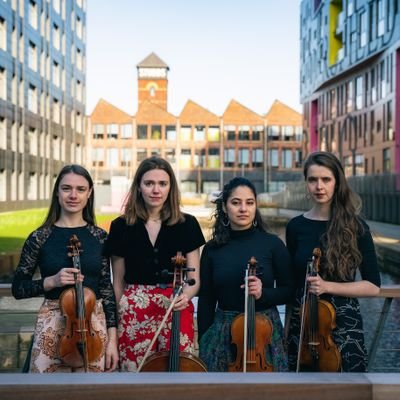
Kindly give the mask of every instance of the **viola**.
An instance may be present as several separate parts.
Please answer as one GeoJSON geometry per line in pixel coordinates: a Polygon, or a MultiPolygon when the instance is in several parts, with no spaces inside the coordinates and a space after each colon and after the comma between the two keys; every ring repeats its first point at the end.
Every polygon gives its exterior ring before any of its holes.
{"type": "MultiPolygon", "coordinates": [[[[328,301],[320,299],[317,295],[310,293],[307,287],[305,287],[305,297],[301,310],[301,322],[299,346],[299,350],[297,364],[297,372],[301,371],[328,372],[337,372],[341,370],[341,355],[332,337],[332,331],[336,326],[336,313],[332,304],[328,301]]],[[[318,275],[321,256],[321,250],[315,247],[312,258],[307,265],[307,272],[306,276],[314,276],[318,275]]]]}
{"type": "MultiPolygon", "coordinates": [[[[96,297],[94,292],[89,288],[83,287],[82,283],[77,278],[79,274],[75,273],[75,286],[64,290],[59,298],[61,312],[64,316],[66,320],[66,325],[64,333],[60,340],[59,347],[59,356],[65,364],[73,368],[78,368],[83,367],[86,373],[88,372],[90,363],[98,359],[101,355],[103,351],[103,342],[97,331],[94,330],[91,323],[91,316],[96,306],[96,297]]],[[[68,256],[72,257],[73,267],[81,271],[80,252],[82,252],[81,245],[76,235],[71,235],[68,256]]]]}
{"type": "Polygon", "coordinates": [[[266,345],[271,343],[273,328],[271,320],[266,315],[255,313],[255,299],[254,295],[249,295],[248,290],[248,277],[256,275],[257,271],[257,260],[252,256],[247,265],[245,279],[245,312],[235,317],[232,322],[231,329],[232,342],[236,347],[236,358],[234,362],[229,365],[228,370],[231,372],[273,372],[273,366],[266,361],[266,345]]]}
{"type": "Polygon", "coordinates": [[[207,372],[206,367],[202,360],[189,352],[184,352],[180,351],[180,311],[172,311],[172,321],[170,343],[170,350],[157,352],[146,358],[165,323],[178,297],[181,293],[185,284],[194,285],[195,279],[186,279],[186,273],[195,269],[186,267],[185,268],[186,260],[179,251],[176,256],[171,259],[174,265],[173,294],[173,299],[165,316],[151,342],[145,355],[137,371],[150,372],[207,372]]]}

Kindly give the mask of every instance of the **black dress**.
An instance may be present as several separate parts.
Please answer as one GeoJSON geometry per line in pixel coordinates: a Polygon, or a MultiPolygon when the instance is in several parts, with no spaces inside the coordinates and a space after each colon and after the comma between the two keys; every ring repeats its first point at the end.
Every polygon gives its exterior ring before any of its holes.
{"type": "MultiPolygon", "coordinates": [[[[289,368],[294,371],[296,370],[299,337],[300,328],[299,307],[303,296],[307,261],[311,258],[314,247],[321,247],[320,238],[326,232],[328,221],[311,220],[302,215],[292,219],[288,224],[286,231],[286,243],[292,259],[292,266],[294,273],[296,288],[296,297],[292,305],[292,310],[290,318],[288,340],[289,368]]],[[[364,341],[364,334],[359,302],[356,298],[323,294],[321,298],[331,302],[336,312],[336,327],[332,332],[333,339],[338,348],[342,358],[342,372],[365,372],[368,364],[367,352],[364,341]]],[[[368,226],[363,222],[365,229],[364,234],[358,238],[358,247],[362,255],[362,261],[359,267],[360,277],[380,287],[380,278],[374,244],[368,226]]]]}

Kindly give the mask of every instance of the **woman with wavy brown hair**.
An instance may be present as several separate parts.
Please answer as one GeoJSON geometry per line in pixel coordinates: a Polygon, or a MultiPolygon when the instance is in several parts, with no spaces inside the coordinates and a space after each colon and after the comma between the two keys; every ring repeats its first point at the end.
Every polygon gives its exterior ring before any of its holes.
{"type": "MultiPolygon", "coordinates": [[[[173,291],[172,287],[174,267],[172,260],[179,250],[187,261],[187,266],[194,269],[188,273],[188,278],[194,280],[194,285],[184,287],[174,306],[174,311],[180,311],[180,333],[179,337],[180,351],[194,353],[194,307],[191,300],[196,294],[200,286],[199,271],[200,248],[205,242],[199,223],[194,216],[184,213],[180,209],[180,197],[178,185],[171,165],[164,159],[154,156],[142,161],[137,170],[127,197],[123,214],[112,222],[110,232],[106,246],[106,252],[112,258],[113,284],[118,306],[119,322],[118,326],[120,363],[122,371],[137,371],[153,338],[169,307],[173,291]]],[[[171,340],[171,314],[164,327],[151,351],[169,351],[171,340]]]]}
{"type": "Polygon", "coordinates": [[[364,342],[363,326],[358,297],[376,296],[379,292],[380,278],[374,245],[368,226],[360,216],[361,199],[348,185],[342,165],[333,154],[326,152],[314,152],[309,155],[304,165],[304,172],[307,194],[313,204],[310,210],[294,218],[288,223],[286,231],[286,244],[291,255],[296,287],[296,299],[291,308],[288,339],[289,365],[292,370],[296,370],[300,332],[299,308],[306,281],[308,291],[331,303],[336,313],[336,325],[331,334],[341,356],[341,371],[346,372],[365,372],[367,367],[367,353],[364,342]],[[322,255],[318,276],[306,276],[306,266],[313,253],[313,248],[320,248],[322,255]]]}

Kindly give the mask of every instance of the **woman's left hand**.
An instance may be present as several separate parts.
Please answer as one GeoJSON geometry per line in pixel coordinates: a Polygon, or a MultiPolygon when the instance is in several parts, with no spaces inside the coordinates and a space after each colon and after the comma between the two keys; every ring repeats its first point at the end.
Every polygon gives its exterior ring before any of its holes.
{"type": "Polygon", "coordinates": [[[307,277],[308,289],[310,292],[318,296],[322,294],[327,292],[326,289],[326,282],[318,275],[316,276],[311,276],[307,277]]]}
{"type": "Polygon", "coordinates": [[[190,300],[187,294],[185,293],[184,293],[180,295],[175,303],[174,307],[174,311],[181,311],[188,307],[189,305],[190,300]]]}
{"type": "Polygon", "coordinates": [[[106,345],[105,356],[105,371],[107,372],[111,372],[117,369],[118,367],[119,360],[118,341],[117,335],[113,333],[113,334],[109,335],[109,337],[106,345]]]}
{"type": "MultiPolygon", "coordinates": [[[[253,275],[248,277],[248,281],[249,295],[253,295],[254,296],[256,300],[260,299],[262,295],[262,282],[257,276],[253,275]]],[[[245,284],[243,284],[242,286],[241,284],[241,288],[245,288],[245,284]]]]}

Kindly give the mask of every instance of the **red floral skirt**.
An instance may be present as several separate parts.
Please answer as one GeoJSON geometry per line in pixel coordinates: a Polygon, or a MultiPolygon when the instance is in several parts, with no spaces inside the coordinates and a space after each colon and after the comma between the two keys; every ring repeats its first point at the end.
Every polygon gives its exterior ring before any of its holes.
{"type": "MultiPolygon", "coordinates": [[[[122,371],[136,371],[138,368],[153,338],[171,303],[172,297],[172,288],[162,288],[152,285],[141,285],[133,284],[126,287],[123,295],[119,303],[119,342],[120,364],[122,371]]],[[[194,353],[194,328],[193,321],[194,307],[190,301],[189,307],[180,312],[180,351],[194,353]]],[[[172,312],[168,318],[150,353],[161,351],[169,351],[170,347],[170,339],[172,319],[172,312]]]]}

